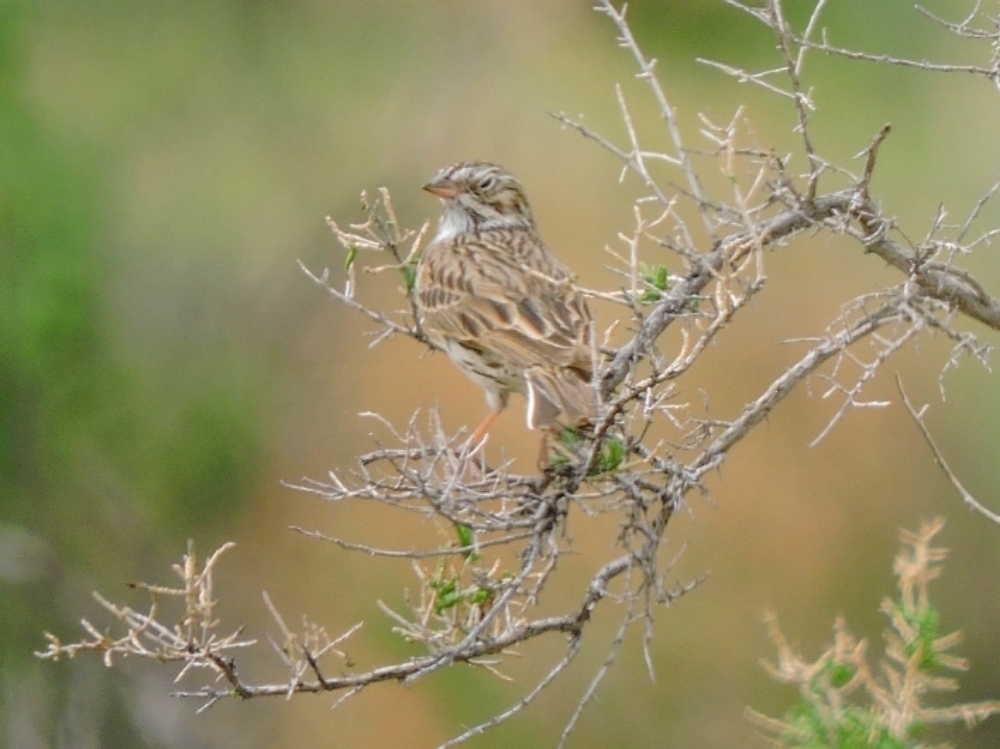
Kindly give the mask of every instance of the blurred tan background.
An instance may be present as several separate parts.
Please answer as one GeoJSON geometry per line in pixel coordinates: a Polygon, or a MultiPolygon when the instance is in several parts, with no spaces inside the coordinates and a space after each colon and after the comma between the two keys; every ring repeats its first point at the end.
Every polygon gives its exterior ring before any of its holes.
{"type": "MultiPolygon", "coordinates": [[[[501,162],[525,182],[545,238],[589,286],[614,286],[602,249],[631,225],[632,182],[617,184],[618,164],[593,144],[561,128],[546,112],[565,112],[622,141],[613,84],[622,82],[648,147],[666,146],[667,136],[608,20],[573,0],[335,0],[152,2],[0,1],[0,567],[0,745],[15,747],[427,747],[517,701],[546,648],[530,649],[513,685],[460,668],[409,687],[385,684],[330,713],[333,696],[224,704],[195,716],[196,703],[170,699],[172,669],[127,662],[111,672],[93,659],[54,665],[31,658],[47,628],[70,640],[82,615],[104,623],[89,591],[138,603],[123,583],[138,579],[166,582],[189,537],[205,552],[229,538],[238,543],[221,572],[224,617],[264,640],[271,631],[259,593],[265,588],[291,623],[304,613],[335,632],[366,620],[350,653],[361,666],[383,663],[413,652],[392,636],[374,598],[398,604],[413,578],[406,564],[373,561],[295,535],[291,523],[383,546],[408,544],[408,529],[363,506],[326,504],[280,485],[347,465],[370,446],[368,409],[403,423],[415,409],[439,406],[449,429],[479,422],[482,394],[445,360],[398,339],[367,350],[364,320],[331,302],[296,266],[341,269],[342,257],[323,220],[360,221],[359,191],[388,185],[403,223],[416,226],[439,209],[418,187],[442,165],[473,157],[501,162]]],[[[772,654],[759,615],[773,606],[792,640],[815,655],[841,612],[856,632],[878,641],[898,530],[943,513],[952,557],[936,592],[946,628],[963,628],[972,665],[960,696],[1000,698],[1000,535],[962,507],[900,406],[851,412],[823,444],[807,447],[837,408],[818,380],[795,395],[733,455],[711,484],[714,502],[695,501],[670,538],[688,547],[675,572],[679,583],[708,574],[703,586],[660,614],[653,651],[658,680],[648,681],[636,643],[627,647],[569,746],[745,747],[753,739],[743,706],[780,714],[792,694],[767,680],[757,661],[772,654]]],[[[881,156],[875,190],[909,233],[922,236],[941,202],[960,221],[1000,174],[998,92],[982,81],[816,58],[806,64],[818,107],[814,133],[821,153],[846,165],[885,121],[895,126],[881,156]]],[[[680,386],[693,402],[709,391],[716,416],[733,415],[797,354],[783,339],[817,333],[853,295],[896,280],[876,261],[848,245],[806,238],[767,257],[769,287],[680,386]]],[[[642,0],[631,7],[635,34],[653,56],[694,146],[700,110],[721,123],[743,102],[761,146],[793,149],[791,110],[694,62],[696,55],[754,68],[773,65],[771,37],[737,12],[711,0],[642,0]]],[[[997,378],[971,362],[946,377],[948,401],[940,402],[936,379],[950,347],[930,337],[889,366],[867,395],[897,400],[891,374],[898,370],[970,491],[1000,509],[997,378]]],[[[972,61],[974,55],[904,3],[835,0],[826,18],[835,40],[847,46],[942,61],[972,61]]],[[[603,653],[604,627],[576,666],[526,714],[470,746],[552,746],[603,653]]],[[[491,435],[491,448],[519,456],[533,453],[518,402],[491,435]]],[[[252,681],[273,681],[284,674],[264,646],[241,670],[252,681]]],[[[994,249],[967,260],[991,292],[1000,293],[994,249]]],[[[400,303],[392,283],[362,278],[372,302],[390,309],[400,303]]],[[[962,747],[997,746],[1000,724],[955,736],[962,747]]],[[[958,20],[973,3],[938,0],[927,7],[958,20]]],[[[788,2],[789,16],[801,19],[810,3],[788,2]]],[[[1000,213],[994,204],[979,225],[997,227],[1000,213]]]]}

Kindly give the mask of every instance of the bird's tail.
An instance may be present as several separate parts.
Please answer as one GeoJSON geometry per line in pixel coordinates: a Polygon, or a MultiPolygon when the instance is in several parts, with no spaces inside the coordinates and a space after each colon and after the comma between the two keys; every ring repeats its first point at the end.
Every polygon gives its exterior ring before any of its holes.
{"type": "Polygon", "coordinates": [[[539,367],[531,367],[524,372],[528,402],[527,421],[530,429],[548,429],[555,425],[560,416],[568,423],[577,424],[587,421],[595,421],[597,417],[598,401],[597,391],[592,381],[583,371],[571,368],[551,369],[539,367]]]}

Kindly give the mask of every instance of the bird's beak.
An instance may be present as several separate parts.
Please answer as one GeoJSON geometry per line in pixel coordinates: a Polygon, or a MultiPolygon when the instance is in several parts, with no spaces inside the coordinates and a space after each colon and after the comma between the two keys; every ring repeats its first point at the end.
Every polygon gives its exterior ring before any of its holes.
{"type": "Polygon", "coordinates": [[[444,199],[448,199],[455,198],[461,190],[450,180],[442,177],[443,178],[436,178],[423,186],[423,189],[435,196],[444,199]]]}

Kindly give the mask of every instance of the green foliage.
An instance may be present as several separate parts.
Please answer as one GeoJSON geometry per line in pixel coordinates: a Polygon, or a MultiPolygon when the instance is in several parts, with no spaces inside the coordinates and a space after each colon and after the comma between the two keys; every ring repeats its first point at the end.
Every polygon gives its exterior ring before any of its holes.
{"type": "Polygon", "coordinates": [[[560,429],[558,436],[559,444],[566,452],[555,455],[552,461],[552,465],[557,466],[563,466],[569,464],[569,459],[567,454],[573,454],[578,452],[584,441],[583,437],[578,428],[571,426],[565,426],[560,429]]]}
{"type": "Polygon", "coordinates": [[[463,552],[464,556],[471,561],[479,561],[480,555],[471,549],[475,542],[474,530],[466,525],[457,523],[453,525],[457,538],[459,547],[469,549],[463,552]]]}
{"type": "Polygon", "coordinates": [[[441,614],[448,609],[456,606],[464,600],[464,595],[459,588],[459,579],[453,576],[444,579],[440,578],[429,581],[429,587],[436,593],[435,607],[435,613],[441,614]]]}
{"type": "Polygon", "coordinates": [[[905,642],[906,654],[908,658],[916,658],[919,668],[926,670],[932,670],[941,666],[940,660],[935,649],[935,642],[939,639],[940,629],[940,613],[932,608],[921,610],[912,611],[897,602],[893,609],[893,616],[899,618],[913,634],[911,639],[905,642]]]}
{"type": "MultiPolygon", "coordinates": [[[[550,461],[550,465],[556,468],[561,468],[569,465],[571,461],[571,456],[579,456],[589,444],[589,441],[579,428],[572,426],[563,426],[558,434],[559,449],[550,461]]],[[[624,460],[627,452],[624,442],[619,437],[606,437],[589,471],[588,476],[596,476],[612,472],[618,469],[624,460]]]]}
{"type": "Polygon", "coordinates": [[[886,728],[877,724],[871,710],[852,705],[846,705],[835,725],[826,725],[823,714],[813,705],[800,705],[789,710],[785,717],[788,727],[779,737],[789,746],[796,746],[805,749],[907,749],[908,744],[890,734],[886,728]]]}
{"type": "Polygon", "coordinates": [[[622,463],[626,454],[625,444],[617,437],[607,438],[596,458],[592,471],[592,475],[598,475],[615,471],[622,463]]]}
{"type": "Polygon", "coordinates": [[[415,258],[401,265],[400,270],[403,278],[406,291],[411,292],[415,287],[417,267],[418,258],[415,258]]]}
{"type": "Polygon", "coordinates": [[[428,585],[434,596],[434,613],[440,616],[449,610],[463,605],[478,608],[488,604],[492,599],[494,594],[491,590],[474,584],[463,587],[461,577],[457,574],[445,574],[443,567],[437,576],[428,581],[428,585]]]}
{"type": "Polygon", "coordinates": [[[351,245],[348,249],[344,262],[344,269],[348,270],[352,267],[358,256],[359,248],[355,245],[351,245]]]}
{"type": "Polygon", "coordinates": [[[640,261],[639,270],[645,287],[640,295],[640,303],[654,303],[660,300],[664,292],[669,289],[668,271],[667,267],[661,264],[649,265],[640,261]]]}
{"type": "Polygon", "coordinates": [[[967,662],[948,653],[960,640],[960,633],[940,636],[940,613],[930,604],[928,583],[939,575],[946,552],[929,544],[944,525],[942,520],[924,524],[917,533],[902,533],[903,548],[894,560],[899,590],[898,600],[884,600],[880,609],[889,617],[890,628],[885,635],[884,659],[876,672],[867,664],[867,644],[852,637],[842,619],[836,622],[834,642],[814,661],[807,661],[791,649],[772,616],[769,620],[770,633],[778,651],[778,663],[768,667],[774,679],[798,686],[799,697],[780,720],[751,712],[751,719],[773,736],[773,745],[785,749],[921,749],[921,738],[929,724],[963,722],[970,726],[1000,712],[1000,700],[929,707],[925,704],[927,695],[956,689],[956,680],[943,676],[943,672],[966,670],[967,662]]]}
{"type": "Polygon", "coordinates": [[[829,679],[832,686],[838,689],[847,685],[857,674],[857,668],[850,664],[836,663],[830,665],[829,679]]]}

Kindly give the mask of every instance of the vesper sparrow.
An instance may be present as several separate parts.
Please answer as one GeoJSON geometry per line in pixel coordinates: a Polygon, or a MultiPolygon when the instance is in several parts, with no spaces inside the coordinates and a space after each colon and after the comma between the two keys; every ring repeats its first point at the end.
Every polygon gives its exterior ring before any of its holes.
{"type": "Polygon", "coordinates": [[[470,445],[478,446],[514,391],[527,395],[527,427],[544,430],[539,462],[545,461],[546,438],[560,417],[573,424],[596,419],[597,397],[592,381],[591,315],[584,298],[575,288],[564,265],[541,240],[521,183],[498,165],[481,162],[455,164],[439,172],[423,189],[440,198],[444,208],[436,235],[421,254],[416,277],[416,300],[424,331],[435,345],[447,353],[456,365],[485,390],[490,412],[471,437],[470,445]]]}

